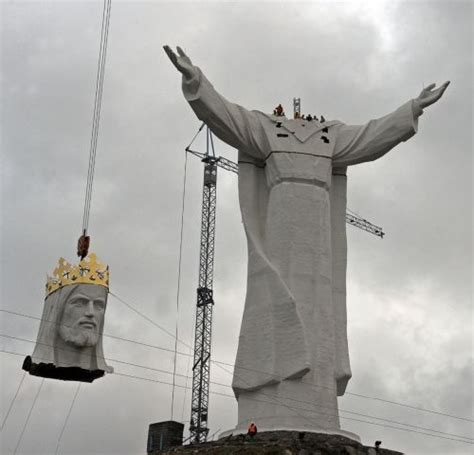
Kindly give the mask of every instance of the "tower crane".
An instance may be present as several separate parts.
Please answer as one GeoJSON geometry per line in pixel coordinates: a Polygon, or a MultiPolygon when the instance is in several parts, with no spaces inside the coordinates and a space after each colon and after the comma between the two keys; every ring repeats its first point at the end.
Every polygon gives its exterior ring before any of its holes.
{"type": "MultiPolygon", "coordinates": [[[[201,159],[204,164],[200,242],[199,278],[197,292],[197,304],[195,326],[195,334],[193,364],[193,375],[190,424],[190,443],[199,443],[206,442],[209,431],[208,424],[208,416],[211,350],[212,322],[213,307],[214,303],[213,288],[214,256],[217,185],[217,171],[218,167],[238,174],[238,164],[221,156],[216,158],[212,132],[206,127],[206,153],[199,152],[190,148],[194,140],[204,127],[204,122],[199,129],[193,140],[185,150],[189,153],[201,159]]],[[[383,239],[384,233],[381,227],[376,226],[349,210],[346,214],[346,223],[364,230],[383,239]]]]}

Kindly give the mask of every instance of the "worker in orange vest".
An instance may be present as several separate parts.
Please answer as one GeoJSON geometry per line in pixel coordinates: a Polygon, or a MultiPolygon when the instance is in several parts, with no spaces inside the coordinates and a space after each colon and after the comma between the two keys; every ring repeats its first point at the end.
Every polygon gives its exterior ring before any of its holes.
{"type": "Polygon", "coordinates": [[[254,422],[251,422],[248,428],[248,435],[252,438],[256,435],[257,431],[257,427],[254,422]]]}

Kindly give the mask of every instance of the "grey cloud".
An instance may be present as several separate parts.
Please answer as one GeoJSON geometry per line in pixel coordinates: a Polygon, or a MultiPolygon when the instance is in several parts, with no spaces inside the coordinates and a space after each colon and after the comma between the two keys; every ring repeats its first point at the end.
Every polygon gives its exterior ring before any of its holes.
{"type": "MultiPolygon", "coordinates": [[[[180,94],[180,78],[161,49],[162,44],[181,45],[225,96],[249,108],[269,111],[281,101],[290,113],[293,96],[301,96],[303,110],[355,124],[383,114],[418,94],[423,83],[453,81],[444,98],[420,117],[419,134],[379,161],[349,170],[349,206],[368,219],[383,226],[387,233],[384,241],[349,227],[349,330],[354,377],[348,390],[438,409],[465,416],[472,412],[472,26],[470,2],[390,2],[384,23],[362,8],[322,3],[113,2],[112,17],[90,227],[94,251],[111,266],[112,290],[168,329],[174,332],[184,149],[200,125],[180,94]],[[394,33],[387,45],[384,32],[394,33]]],[[[90,135],[101,10],[101,2],[3,2],[2,7],[2,236],[2,308],[41,316],[45,272],[53,270],[59,255],[73,260],[76,239],[80,233],[90,135]]],[[[62,441],[60,453],[144,453],[148,423],[170,418],[170,386],[112,375],[82,388],[62,441]]],[[[216,298],[213,350],[216,359],[233,363],[245,292],[246,246],[240,220],[235,176],[219,171],[215,290],[216,298]]],[[[180,307],[180,337],[187,342],[193,339],[195,292],[197,281],[202,167],[197,159],[189,156],[180,307]]],[[[76,386],[47,380],[20,448],[20,453],[52,452],[76,386]]],[[[342,420],[344,428],[358,432],[367,444],[382,438],[384,446],[412,453],[469,453],[469,445],[342,420]]],[[[173,349],[173,340],[111,297],[105,326],[108,333],[173,349]]],[[[473,431],[457,422],[349,396],[342,398],[341,407],[455,433],[473,431]]],[[[106,338],[105,356],[168,370],[172,369],[172,354],[106,338]]],[[[28,376],[4,432],[2,451],[12,453],[39,380],[28,376]]],[[[232,427],[237,419],[235,401],[211,394],[211,432],[232,427]]],[[[9,403],[21,378],[21,357],[2,354],[2,409],[9,403]]],[[[35,339],[37,322],[2,313],[2,333],[35,339]]],[[[171,375],[116,364],[116,371],[171,382],[171,375]]],[[[175,418],[188,420],[190,391],[183,406],[184,390],[177,389],[175,418]]],[[[29,354],[34,345],[2,339],[3,348],[29,354]]],[[[213,380],[230,383],[231,375],[213,365],[213,380]]],[[[217,142],[217,153],[235,160],[235,152],[217,142]]],[[[178,372],[186,373],[187,357],[179,357],[178,372]]],[[[212,390],[231,394],[231,390],[212,385],[212,390]]],[[[203,151],[204,143],[200,137],[195,147],[203,151]]]]}

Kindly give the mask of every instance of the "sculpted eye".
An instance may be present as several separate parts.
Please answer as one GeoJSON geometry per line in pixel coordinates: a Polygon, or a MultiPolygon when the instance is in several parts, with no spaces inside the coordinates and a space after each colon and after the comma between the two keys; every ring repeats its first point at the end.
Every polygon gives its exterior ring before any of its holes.
{"type": "Polygon", "coordinates": [[[69,304],[78,306],[82,306],[86,304],[87,304],[87,300],[82,298],[76,298],[78,299],[73,299],[73,300],[69,302],[69,304]]]}
{"type": "Polygon", "coordinates": [[[96,301],[95,300],[94,305],[97,310],[99,310],[103,311],[105,308],[105,302],[101,301],[96,301]]]}

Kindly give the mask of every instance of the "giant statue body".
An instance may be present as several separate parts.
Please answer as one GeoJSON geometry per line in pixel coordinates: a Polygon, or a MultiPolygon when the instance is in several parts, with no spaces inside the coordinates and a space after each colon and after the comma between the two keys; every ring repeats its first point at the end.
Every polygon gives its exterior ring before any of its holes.
{"type": "Polygon", "coordinates": [[[348,125],[336,120],[323,122],[294,119],[248,110],[227,100],[217,92],[198,67],[178,47],[178,55],[165,45],[168,56],[181,73],[184,96],[200,120],[204,121],[219,138],[238,150],[239,174],[239,199],[248,245],[248,267],[247,292],[232,386],[238,402],[238,424],[234,432],[244,432],[250,420],[255,422],[260,430],[292,430],[337,433],[357,437],[340,429],[337,402],[337,396],[343,395],[351,375],[347,345],[345,294],[346,250],[345,224],[346,192],[345,172],[347,167],[380,158],[398,144],[412,137],[417,131],[418,118],[426,107],[441,98],[449,82],[434,90],[434,84],[424,89],[418,97],[407,102],[390,114],[362,125],[348,125]]]}

